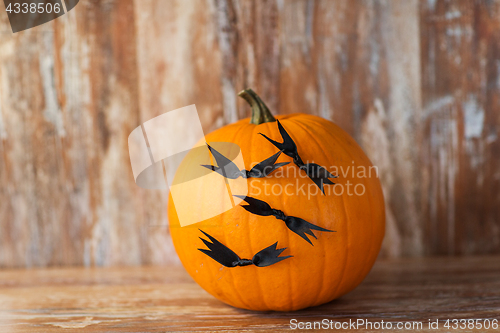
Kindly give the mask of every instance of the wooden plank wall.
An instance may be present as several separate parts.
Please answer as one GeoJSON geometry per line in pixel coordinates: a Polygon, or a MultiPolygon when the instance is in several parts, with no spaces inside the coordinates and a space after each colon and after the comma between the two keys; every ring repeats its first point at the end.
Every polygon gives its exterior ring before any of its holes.
{"type": "Polygon", "coordinates": [[[73,11],[51,23],[12,35],[6,15],[0,17],[0,267],[24,266],[141,264],[178,262],[166,227],[166,192],[138,189],[133,180],[128,157],[127,136],[138,124],[169,110],[196,103],[206,133],[248,115],[248,107],[235,96],[243,87],[253,87],[276,113],[306,112],[331,119],[352,134],[379,168],[387,204],[387,230],[382,256],[450,255],[500,253],[500,141],[497,136],[500,119],[500,1],[444,0],[367,1],[293,0],[258,1],[212,0],[82,0],[73,11]]]}

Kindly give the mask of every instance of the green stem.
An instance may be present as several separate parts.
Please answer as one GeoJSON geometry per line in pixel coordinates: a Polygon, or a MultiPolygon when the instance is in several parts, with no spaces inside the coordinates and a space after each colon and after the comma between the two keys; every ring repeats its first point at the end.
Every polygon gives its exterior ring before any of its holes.
{"type": "Polygon", "coordinates": [[[250,123],[257,125],[268,122],[272,122],[276,121],[276,120],[268,108],[265,104],[255,92],[251,89],[246,89],[237,94],[248,102],[252,109],[252,114],[250,119],[250,123]]]}

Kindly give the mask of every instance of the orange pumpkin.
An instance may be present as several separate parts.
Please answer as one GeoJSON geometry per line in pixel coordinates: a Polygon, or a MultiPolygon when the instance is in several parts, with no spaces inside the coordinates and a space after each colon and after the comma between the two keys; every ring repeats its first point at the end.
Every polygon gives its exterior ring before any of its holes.
{"type": "MultiPolygon", "coordinates": [[[[170,230],[175,248],[184,267],[194,280],[205,290],[222,301],[235,307],[254,310],[292,311],[326,303],[347,293],[360,284],[370,270],[378,255],[384,235],[385,217],[383,194],[376,170],[358,144],[348,134],[335,124],[319,117],[305,114],[293,114],[276,117],[295,142],[302,159],[335,170],[338,176],[334,181],[337,185],[325,185],[325,196],[292,162],[264,178],[248,180],[250,196],[267,202],[272,207],[282,210],[286,215],[299,217],[321,227],[336,232],[314,232],[318,239],[311,238],[313,246],[288,230],[285,224],[271,216],[265,217],[251,214],[239,206],[199,223],[181,227],[176,210],[170,196],[168,211],[170,230]],[[277,242],[279,248],[286,248],[282,256],[294,256],[267,267],[246,266],[242,267],[225,267],[199,250],[207,248],[200,238],[206,238],[200,229],[209,234],[243,258],[250,258],[259,251],[277,242]]],[[[273,140],[282,141],[276,122],[260,99],[256,98],[244,91],[243,96],[252,106],[253,117],[225,126],[205,136],[206,142],[232,142],[240,147],[247,169],[277,152],[276,148],[258,133],[264,134],[273,140]]],[[[198,167],[199,163],[188,155],[177,172],[176,179],[190,167],[198,167]]],[[[195,195],[186,198],[194,215],[203,204],[195,195]]],[[[200,178],[199,187],[213,188],[210,181],[200,178]]],[[[277,162],[291,161],[291,157],[281,154],[277,162]]],[[[227,193],[213,193],[214,201],[227,193]]]]}

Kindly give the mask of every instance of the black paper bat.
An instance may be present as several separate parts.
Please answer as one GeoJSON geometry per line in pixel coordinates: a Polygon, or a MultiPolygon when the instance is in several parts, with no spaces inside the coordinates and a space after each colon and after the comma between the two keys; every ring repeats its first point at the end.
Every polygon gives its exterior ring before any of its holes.
{"type": "Polygon", "coordinates": [[[277,219],[283,220],[288,228],[289,229],[301,237],[312,245],[313,245],[310,239],[306,235],[306,234],[310,235],[316,239],[318,239],[311,230],[311,229],[319,231],[332,232],[336,232],[315,225],[304,220],[300,218],[291,216],[286,216],[282,211],[272,208],[269,204],[264,201],[255,198],[238,195],[233,195],[248,203],[248,205],[242,206],[244,209],[253,214],[263,216],[273,216],[277,219]]]}
{"type": "Polygon", "coordinates": [[[283,143],[280,143],[271,139],[264,134],[258,133],[263,136],[281,151],[286,155],[293,158],[293,162],[298,165],[302,165],[304,164],[301,159],[298,153],[296,144],[286,131],[278,120],[276,120],[277,122],[280,133],[283,139],[283,143]]]}
{"type": "Polygon", "coordinates": [[[309,177],[321,190],[325,196],[324,188],[323,184],[334,185],[334,183],[328,178],[335,178],[339,177],[332,174],[325,168],[315,163],[309,163],[298,167],[306,172],[309,177]]]}
{"type": "Polygon", "coordinates": [[[278,120],[277,121],[279,130],[283,140],[283,143],[280,143],[271,139],[262,133],[258,133],[263,136],[270,142],[288,156],[292,157],[294,163],[302,170],[304,170],[309,177],[320,189],[325,196],[324,184],[333,185],[335,184],[328,178],[337,178],[338,176],[333,175],[327,171],[327,169],[315,163],[310,163],[304,164],[298,153],[297,147],[294,141],[286,131],[278,120]]]}
{"type": "Polygon", "coordinates": [[[201,165],[204,167],[212,170],[220,174],[226,178],[235,179],[239,177],[248,178],[261,178],[265,177],[277,169],[291,162],[285,162],[274,164],[280,155],[281,151],[275,154],[254,166],[250,171],[244,170],[240,170],[237,165],[213,148],[207,144],[208,148],[216,160],[218,166],[206,165],[201,165]]]}
{"type": "Polygon", "coordinates": [[[209,238],[212,243],[200,237],[200,238],[209,249],[210,250],[202,249],[197,249],[204,253],[222,265],[228,267],[232,267],[254,265],[258,267],[264,267],[269,266],[291,257],[293,256],[288,256],[278,257],[286,248],[277,249],[277,242],[255,254],[252,259],[242,259],[234,252],[214,238],[200,229],[199,229],[203,234],[209,238]]]}

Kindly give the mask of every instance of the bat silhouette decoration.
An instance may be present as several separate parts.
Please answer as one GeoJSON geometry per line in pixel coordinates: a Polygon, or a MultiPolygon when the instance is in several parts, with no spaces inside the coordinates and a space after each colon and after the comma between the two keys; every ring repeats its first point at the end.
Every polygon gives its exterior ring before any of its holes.
{"type": "Polygon", "coordinates": [[[216,172],[229,179],[235,179],[239,177],[248,178],[261,178],[265,177],[277,169],[290,163],[290,162],[275,163],[281,153],[281,151],[275,154],[254,166],[251,170],[240,170],[236,164],[209,145],[207,144],[208,148],[216,160],[218,166],[208,165],[201,165],[204,167],[216,172]]]}
{"type": "Polygon", "coordinates": [[[248,205],[240,206],[249,212],[256,215],[265,216],[273,216],[277,219],[284,221],[286,225],[290,230],[298,235],[308,242],[313,245],[311,241],[306,234],[310,235],[316,239],[316,237],[311,229],[319,231],[330,232],[336,232],[315,225],[297,217],[287,216],[280,210],[274,209],[266,202],[255,198],[238,195],[233,195],[245,201],[248,205]]]}
{"type": "Polygon", "coordinates": [[[283,141],[282,143],[275,141],[266,136],[265,134],[259,133],[287,156],[292,157],[293,161],[301,170],[305,171],[308,176],[321,190],[325,196],[324,184],[331,185],[335,184],[328,178],[336,178],[339,176],[336,176],[327,171],[327,169],[315,163],[304,163],[298,153],[297,147],[294,141],[286,131],[278,120],[277,121],[279,131],[282,137],[283,141]]]}
{"type": "Polygon", "coordinates": [[[241,259],[237,254],[221,243],[216,239],[200,229],[199,229],[211,242],[211,243],[201,237],[200,238],[209,249],[210,250],[202,249],[197,249],[204,253],[216,261],[224,266],[229,267],[245,266],[254,265],[258,267],[266,267],[275,264],[293,256],[288,256],[278,257],[286,248],[277,249],[277,242],[255,254],[252,259],[241,259]]]}
{"type": "Polygon", "coordinates": [[[283,141],[284,142],[280,143],[271,139],[262,133],[258,133],[264,137],[286,155],[293,158],[293,162],[298,165],[305,165],[299,156],[296,144],[286,131],[278,120],[276,120],[278,125],[279,130],[282,137],[283,141]]]}
{"type": "Polygon", "coordinates": [[[301,170],[305,171],[308,176],[321,190],[325,196],[324,187],[325,184],[330,185],[336,185],[328,178],[335,178],[339,177],[332,174],[325,168],[315,163],[306,163],[308,164],[298,165],[301,170]]]}

